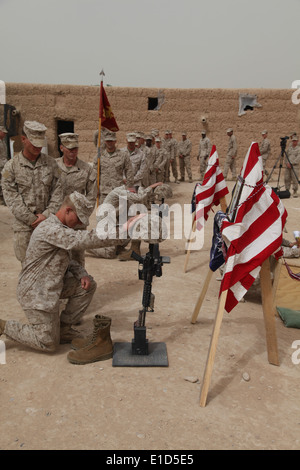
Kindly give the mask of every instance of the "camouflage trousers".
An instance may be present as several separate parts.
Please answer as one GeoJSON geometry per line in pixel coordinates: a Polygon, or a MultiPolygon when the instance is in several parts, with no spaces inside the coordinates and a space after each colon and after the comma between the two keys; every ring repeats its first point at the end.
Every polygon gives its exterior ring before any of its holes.
{"type": "Polygon", "coordinates": [[[153,185],[152,184],[156,183],[156,173],[153,169],[153,171],[149,172],[149,185],[153,185]]]}
{"type": "Polygon", "coordinates": [[[292,187],[294,192],[297,192],[298,188],[298,165],[293,165],[293,169],[287,168],[285,168],[284,178],[285,186],[286,190],[290,190],[291,185],[292,187]]]}
{"type": "Polygon", "coordinates": [[[21,231],[17,232],[14,232],[14,250],[16,258],[17,258],[22,264],[25,258],[26,252],[30,239],[32,232],[33,231],[21,231]]]}
{"type": "Polygon", "coordinates": [[[223,174],[224,178],[227,178],[228,172],[230,168],[232,175],[233,178],[236,178],[236,158],[232,158],[231,156],[226,156],[225,164],[223,174]]]}
{"type": "Polygon", "coordinates": [[[206,173],[207,168],[208,156],[200,156],[200,180],[203,181],[205,173],[206,173]]]}
{"type": "Polygon", "coordinates": [[[172,160],[170,160],[169,175],[170,178],[170,169],[172,169],[172,174],[175,180],[175,182],[178,178],[177,162],[177,158],[176,157],[172,160]]]}
{"type": "Polygon", "coordinates": [[[168,155],[166,163],[164,169],[164,182],[169,182],[170,180],[170,156],[168,155]]]}
{"type": "Polygon", "coordinates": [[[268,155],[263,155],[262,158],[263,168],[265,177],[266,176],[270,175],[269,174],[268,170],[266,168],[266,164],[268,157],[268,155]]]}
{"type": "Polygon", "coordinates": [[[189,180],[193,179],[192,178],[192,174],[190,160],[190,156],[182,156],[184,157],[179,157],[179,164],[181,180],[182,178],[184,181],[185,175],[185,170],[186,170],[189,180]]]}
{"type": "Polygon", "coordinates": [[[59,315],[59,301],[56,308],[52,310],[47,310],[23,309],[29,323],[23,323],[13,320],[8,320],[5,327],[4,334],[11,339],[29,347],[46,352],[52,352],[56,350],[60,342],[60,323],[71,325],[78,323],[82,318],[92,299],[97,285],[93,278],[90,276],[91,283],[90,287],[87,291],[81,287],[80,281],[76,280],[72,275],[68,274],[64,280],[64,286],[59,299],[69,299],[63,312],[59,315]]]}
{"type": "Polygon", "coordinates": [[[155,173],[155,179],[154,183],[160,182],[164,182],[165,177],[164,176],[164,172],[159,170],[156,172],[155,173]]]}

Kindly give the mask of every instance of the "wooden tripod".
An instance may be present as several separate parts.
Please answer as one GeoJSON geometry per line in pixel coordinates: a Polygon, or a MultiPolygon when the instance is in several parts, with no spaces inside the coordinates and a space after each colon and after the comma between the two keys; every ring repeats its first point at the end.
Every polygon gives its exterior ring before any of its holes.
{"type": "MultiPolygon", "coordinates": [[[[262,303],[266,336],[268,359],[269,363],[275,365],[279,365],[275,319],[274,297],[272,287],[269,258],[262,265],[260,275],[262,303]]],[[[212,335],[205,368],[200,395],[200,406],[205,408],[215,358],[218,340],[222,322],[227,295],[227,291],[224,291],[220,296],[212,335]]],[[[213,272],[210,268],[207,275],[192,316],[191,322],[195,323],[211,279],[213,272]]]]}

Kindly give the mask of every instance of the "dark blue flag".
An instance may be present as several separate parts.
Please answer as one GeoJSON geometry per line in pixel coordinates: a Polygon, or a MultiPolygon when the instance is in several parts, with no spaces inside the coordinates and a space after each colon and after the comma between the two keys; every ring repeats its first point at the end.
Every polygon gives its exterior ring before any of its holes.
{"type": "Polygon", "coordinates": [[[221,228],[224,218],[226,218],[226,214],[222,211],[218,211],[214,218],[214,225],[213,229],[214,231],[212,241],[212,246],[210,252],[210,261],[209,265],[210,269],[214,272],[225,263],[224,254],[225,244],[223,244],[221,233],[221,228]]]}

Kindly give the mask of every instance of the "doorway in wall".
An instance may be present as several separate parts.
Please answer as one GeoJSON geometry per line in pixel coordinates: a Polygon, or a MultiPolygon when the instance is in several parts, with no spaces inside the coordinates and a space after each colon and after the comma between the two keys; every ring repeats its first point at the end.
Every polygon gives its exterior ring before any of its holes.
{"type": "Polygon", "coordinates": [[[62,157],[62,153],[60,149],[60,140],[59,135],[63,133],[67,133],[69,132],[74,133],[74,121],[62,120],[57,120],[57,146],[60,157],[61,155],[62,157]]]}

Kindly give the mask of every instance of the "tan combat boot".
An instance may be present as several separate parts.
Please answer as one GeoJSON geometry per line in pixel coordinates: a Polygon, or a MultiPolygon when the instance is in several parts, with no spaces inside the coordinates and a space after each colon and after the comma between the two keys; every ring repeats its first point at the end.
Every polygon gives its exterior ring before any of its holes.
{"type": "Polygon", "coordinates": [[[118,256],[118,259],[122,261],[134,260],[135,259],[130,256],[133,250],[136,254],[141,255],[141,251],[140,248],[141,244],[141,240],[132,240],[130,249],[122,253],[118,256]]]}
{"type": "Polygon", "coordinates": [[[5,325],[6,325],[6,321],[1,319],[0,320],[0,336],[4,333],[5,325]]]}
{"type": "Polygon", "coordinates": [[[110,334],[111,319],[107,319],[104,317],[97,327],[94,327],[93,335],[86,346],[80,349],[75,350],[68,352],[67,358],[70,363],[77,364],[81,364],[81,365],[90,363],[110,359],[113,355],[113,346],[110,334]]]}
{"type": "Polygon", "coordinates": [[[108,322],[111,324],[111,319],[108,317],[101,315],[95,315],[93,322],[94,328],[92,333],[86,337],[72,339],[74,340],[71,343],[71,348],[75,350],[77,350],[83,348],[88,345],[92,341],[96,331],[98,330],[103,321],[108,322]]]}

